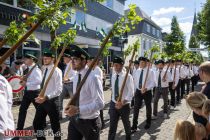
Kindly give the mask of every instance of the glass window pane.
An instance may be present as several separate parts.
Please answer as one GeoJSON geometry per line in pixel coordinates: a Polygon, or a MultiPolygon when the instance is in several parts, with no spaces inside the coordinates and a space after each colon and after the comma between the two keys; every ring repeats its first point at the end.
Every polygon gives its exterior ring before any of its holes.
{"type": "Polygon", "coordinates": [[[85,22],[85,13],[81,11],[77,10],[76,13],[76,21],[78,24],[82,24],[80,23],[85,22]]]}
{"type": "Polygon", "coordinates": [[[113,7],[113,0],[107,0],[107,5],[106,6],[112,9],[113,7]]]}
{"type": "Polygon", "coordinates": [[[33,11],[35,6],[32,1],[33,0],[17,0],[17,6],[21,8],[22,8],[33,11]]]}
{"type": "Polygon", "coordinates": [[[4,3],[13,5],[13,0],[0,0],[0,2],[3,2],[4,3]]]}

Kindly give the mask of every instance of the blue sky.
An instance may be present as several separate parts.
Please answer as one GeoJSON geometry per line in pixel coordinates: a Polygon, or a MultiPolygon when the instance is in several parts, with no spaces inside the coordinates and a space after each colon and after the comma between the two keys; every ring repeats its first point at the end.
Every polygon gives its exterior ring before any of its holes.
{"type": "Polygon", "coordinates": [[[186,43],[188,44],[191,31],[192,25],[195,9],[196,9],[197,12],[201,10],[202,3],[205,3],[206,0],[127,0],[126,2],[125,9],[127,9],[129,4],[135,4],[138,6],[150,16],[151,16],[154,21],[164,30],[161,31],[170,32],[170,27],[171,19],[174,15],[177,16],[180,26],[182,30],[185,34],[186,38],[186,43]]]}

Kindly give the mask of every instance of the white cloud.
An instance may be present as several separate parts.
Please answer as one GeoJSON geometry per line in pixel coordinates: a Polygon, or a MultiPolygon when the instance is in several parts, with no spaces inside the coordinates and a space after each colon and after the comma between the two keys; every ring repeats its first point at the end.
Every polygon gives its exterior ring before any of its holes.
{"type": "Polygon", "coordinates": [[[179,21],[184,20],[191,19],[195,16],[188,16],[186,17],[178,18],[179,21]]]}
{"type": "Polygon", "coordinates": [[[164,18],[162,18],[152,17],[152,20],[157,24],[160,26],[166,26],[171,24],[171,19],[169,18],[162,17],[164,18]]]}
{"type": "Polygon", "coordinates": [[[155,16],[162,15],[170,13],[175,13],[173,12],[178,13],[179,13],[183,11],[184,9],[184,7],[169,7],[167,8],[161,8],[158,10],[154,10],[152,15],[155,16]]]}
{"type": "Polygon", "coordinates": [[[190,22],[181,22],[183,23],[179,23],[181,30],[186,34],[191,33],[192,25],[192,23],[190,22]]]}
{"type": "Polygon", "coordinates": [[[170,33],[171,31],[171,26],[164,26],[166,27],[162,27],[162,32],[170,33]]]}

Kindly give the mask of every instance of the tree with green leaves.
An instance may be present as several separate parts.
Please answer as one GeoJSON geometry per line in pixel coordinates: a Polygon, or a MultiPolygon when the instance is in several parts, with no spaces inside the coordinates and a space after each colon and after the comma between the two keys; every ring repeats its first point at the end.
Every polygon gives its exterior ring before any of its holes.
{"type": "Polygon", "coordinates": [[[176,54],[174,53],[178,53],[184,50],[185,50],[185,39],[183,31],[181,30],[176,16],[175,15],[172,19],[171,26],[171,33],[167,35],[166,35],[165,39],[166,43],[166,45],[164,49],[165,53],[170,56],[176,54]]]}
{"type": "MultiPolygon", "coordinates": [[[[38,27],[42,26],[42,28],[47,28],[51,30],[51,32],[53,32],[60,27],[61,24],[66,24],[66,18],[72,15],[72,7],[78,6],[85,9],[86,11],[86,1],[82,0],[75,0],[71,1],[67,0],[53,0],[49,1],[41,0],[32,0],[33,2],[36,6],[38,10],[37,11],[34,15],[28,18],[27,22],[29,23],[33,23],[31,28],[24,33],[18,34],[15,43],[0,59],[0,64],[1,64],[13,53],[14,53],[17,48],[21,46],[21,44],[27,40],[38,27]]],[[[3,45],[12,39],[8,34],[12,34],[9,31],[4,33],[6,33],[4,40],[0,42],[0,45],[3,45]]],[[[101,2],[105,0],[92,0],[90,1],[97,2],[101,2]]],[[[19,30],[17,26],[17,31],[19,30]]]]}
{"type": "Polygon", "coordinates": [[[198,22],[197,26],[198,34],[198,38],[201,43],[206,46],[210,49],[210,0],[206,0],[206,2],[203,6],[203,8],[199,14],[198,12],[198,22]]]}
{"type": "Polygon", "coordinates": [[[195,35],[192,35],[189,42],[189,48],[199,48],[199,46],[200,46],[198,41],[195,35]]]}

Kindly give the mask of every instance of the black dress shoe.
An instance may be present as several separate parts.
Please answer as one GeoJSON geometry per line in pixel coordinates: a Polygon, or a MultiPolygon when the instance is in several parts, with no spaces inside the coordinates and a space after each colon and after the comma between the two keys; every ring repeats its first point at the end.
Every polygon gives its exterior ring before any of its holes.
{"type": "Polygon", "coordinates": [[[144,129],[149,129],[150,128],[150,124],[146,124],[144,127],[144,129]]]}
{"type": "Polygon", "coordinates": [[[131,127],[131,134],[135,133],[137,131],[137,127],[131,127]]]}

